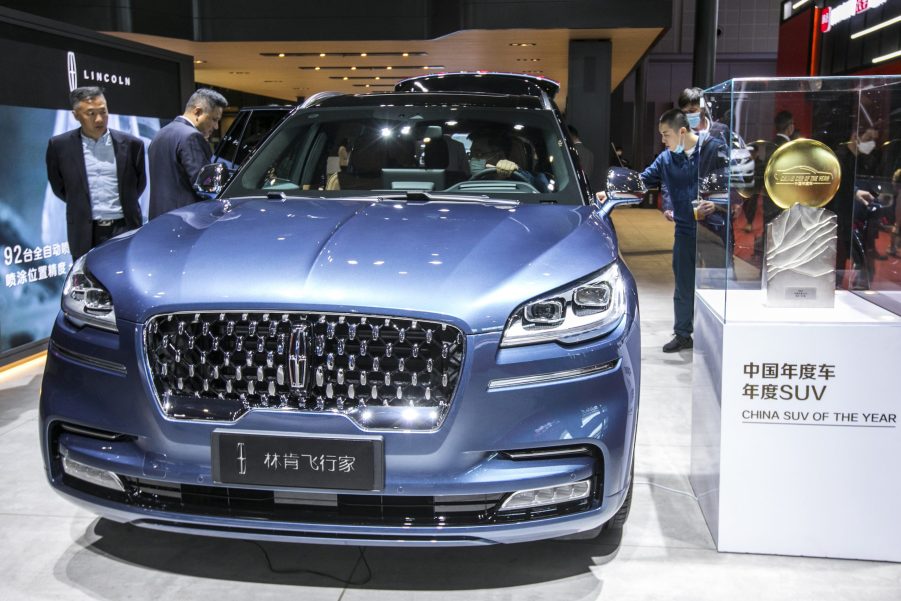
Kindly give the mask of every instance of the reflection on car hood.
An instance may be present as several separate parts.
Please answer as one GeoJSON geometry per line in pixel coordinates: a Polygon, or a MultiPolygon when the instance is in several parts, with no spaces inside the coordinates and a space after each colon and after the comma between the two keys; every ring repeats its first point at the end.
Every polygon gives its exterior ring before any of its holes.
{"type": "Polygon", "coordinates": [[[300,199],[278,200],[260,199],[237,201],[227,212],[219,202],[203,202],[159,217],[132,235],[91,252],[87,268],[111,291],[118,317],[140,323],[157,312],[230,309],[269,310],[305,309],[428,317],[444,316],[469,332],[501,327],[513,309],[522,302],[591,273],[612,262],[617,252],[612,231],[590,208],[547,205],[493,206],[477,203],[422,203],[368,200],[300,199]]]}

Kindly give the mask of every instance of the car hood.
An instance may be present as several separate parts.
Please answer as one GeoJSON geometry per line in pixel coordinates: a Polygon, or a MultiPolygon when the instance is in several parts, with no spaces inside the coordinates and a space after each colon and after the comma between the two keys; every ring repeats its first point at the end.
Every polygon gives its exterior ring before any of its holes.
{"type": "Polygon", "coordinates": [[[376,199],[262,199],[236,200],[228,210],[221,202],[203,202],[160,216],[133,234],[94,250],[88,257],[88,270],[109,289],[119,318],[141,323],[156,313],[201,310],[303,310],[365,313],[443,319],[471,333],[500,328],[517,305],[599,270],[614,260],[618,251],[610,224],[589,207],[547,205],[498,206],[486,203],[380,201],[376,199]]]}

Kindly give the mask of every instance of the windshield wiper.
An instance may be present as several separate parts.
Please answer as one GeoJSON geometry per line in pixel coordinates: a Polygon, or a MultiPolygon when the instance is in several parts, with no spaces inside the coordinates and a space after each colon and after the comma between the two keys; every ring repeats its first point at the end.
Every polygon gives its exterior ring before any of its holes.
{"type": "Polygon", "coordinates": [[[420,191],[408,191],[403,195],[398,194],[386,195],[378,195],[379,200],[402,200],[419,203],[431,202],[454,203],[477,203],[495,206],[510,207],[514,207],[520,204],[519,200],[505,199],[496,199],[483,195],[468,195],[436,194],[420,191]]]}

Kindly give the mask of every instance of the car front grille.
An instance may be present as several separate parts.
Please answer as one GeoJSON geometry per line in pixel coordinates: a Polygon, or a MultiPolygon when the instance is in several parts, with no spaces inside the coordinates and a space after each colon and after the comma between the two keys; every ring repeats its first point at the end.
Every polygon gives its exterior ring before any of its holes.
{"type": "Polygon", "coordinates": [[[147,322],[145,329],[145,348],[153,384],[163,411],[171,418],[233,421],[251,409],[342,413],[367,428],[432,429],[439,426],[449,408],[459,378],[464,352],[465,338],[460,330],[447,324],[412,319],[320,313],[275,312],[202,312],[158,315],[147,322]]]}

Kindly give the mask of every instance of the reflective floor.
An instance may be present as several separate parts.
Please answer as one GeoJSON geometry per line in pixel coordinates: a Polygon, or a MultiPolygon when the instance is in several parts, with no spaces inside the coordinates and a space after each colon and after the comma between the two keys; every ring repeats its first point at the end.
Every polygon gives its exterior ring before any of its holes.
{"type": "Polygon", "coordinates": [[[689,485],[691,351],[666,356],[659,349],[672,335],[671,225],[656,211],[633,209],[614,212],[623,251],[638,280],[641,299],[644,362],[633,509],[621,537],[607,535],[590,542],[549,542],[499,547],[445,550],[357,548],[242,542],[145,531],[98,519],[55,495],[45,481],[38,448],[37,403],[43,362],[38,361],[0,375],[0,540],[0,600],[39,599],[179,599],[289,599],[316,600],[401,599],[490,599],[743,600],[901,600],[901,564],[717,553],[689,485]]]}

